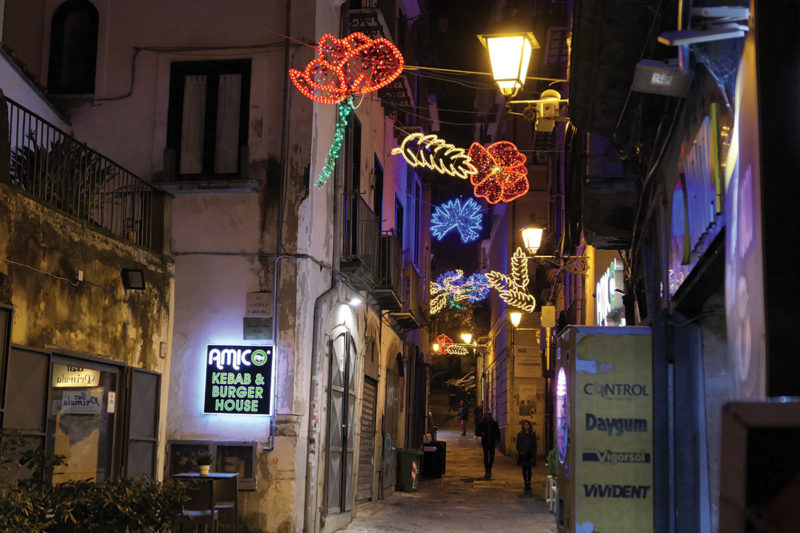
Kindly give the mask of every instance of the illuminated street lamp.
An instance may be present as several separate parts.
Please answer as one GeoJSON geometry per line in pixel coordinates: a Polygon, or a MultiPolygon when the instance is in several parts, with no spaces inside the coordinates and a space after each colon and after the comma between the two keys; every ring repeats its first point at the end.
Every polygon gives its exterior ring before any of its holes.
{"type": "Polygon", "coordinates": [[[544,229],[539,227],[533,226],[530,227],[526,226],[521,230],[524,245],[526,249],[531,255],[535,255],[540,247],[544,229]]]}
{"type": "Polygon", "coordinates": [[[461,337],[465,344],[471,344],[473,336],[471,333],[461,333],[461,337]]]}
{"type": "Polygon", "coordinates": [[[489,53],[492,70],[492,75],[502,95],[506,98],[514,97],[520,91],[524,85],[533,49],[541,48],[532,32],[520,32],[517,33],[483,34],[477,36],[489,53]]]}
{"type": "Polygon", "coordinates": [[[433,343],[432,347],[434,352],[438,353],[440,348],[440,347],[439,343],[433,343]]]}
{"type": "Polygon", "coordinates": [[[509,317],[510,321],[514,327],[518,327],[521,322],[522,314],[520,311],[512,311],[510,312],[509,313],[509,317]]]}

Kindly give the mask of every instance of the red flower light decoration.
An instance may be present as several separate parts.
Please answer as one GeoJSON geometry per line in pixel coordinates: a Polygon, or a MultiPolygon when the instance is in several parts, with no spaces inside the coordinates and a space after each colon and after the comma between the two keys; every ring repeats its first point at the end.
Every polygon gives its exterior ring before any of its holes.
{"type": "Polygon", "coordinates": [[[448,353],[448,350],[453,343],[451,338],[445,334],[441,334],[436,337],[436,341],[439,345],[439,349],[440,353],[444,354],[448,353]]]}
{"type": "Polygon", "coordinates": [[[470,176],[470,181],[474,187],[474,196],[484,198],[491,204],[496,204],[501,201],[510,202],[526,194],[529,189],[529,183],[527,177],[526,156],[518,151],[517,147],[513,143],[506,141],[498,141],[485,148],[477,143],[473,143],[468,152],[471,162],[477,170],[476,174],[470,176]]]}
{"type": "Polygon", "coordinates": [[[389,41],[382,38],[372,39],[357,31],[340,40],[328,33],[320,38],[317,48],[318,56],[309,63],[303,72],[291,68],[289,74],[295,86],[308,98],[323,103],[332,104],[342,101],[350,95],[375,91],[387,85],[400,75],[404,67],[404,59],[399,50],[389,41]]]}

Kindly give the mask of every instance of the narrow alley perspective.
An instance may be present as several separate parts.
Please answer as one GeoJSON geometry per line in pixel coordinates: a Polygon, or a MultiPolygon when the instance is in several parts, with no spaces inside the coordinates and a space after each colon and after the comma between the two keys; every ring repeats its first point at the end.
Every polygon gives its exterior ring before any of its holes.
{"type": "Polygon", "coordinates": [[[497,452],[490,480],[485,480],[481,445],[474,435],[475,427],[471,403],[466,435],[461,435],[457,411],[448,409],[446,391],[432,389],[430,397],[431,412],[438,427],[438,440],[446,442],[446,469],[441,478],[433,479],[421,473],[416,492],[397,492],[387,499],[363,504],[358,507],[356,517],[350,525],[340,531],[355,533],[380,532],[406,532],[449,533],[469,531],[494,532],[524,531],[530,533],[549,533],[557,531],[553,515],[545,501],[545,482],[548,471],[541,457],[533,469],[532,491],[525,492],[521,471],[512,457],[497,452]]]}
{"type": "Polygon", "coordinates": [[[798,275],[800,172],[800,0],[0,0],[0,533],[800,533],[800,280],[798,275]]]}

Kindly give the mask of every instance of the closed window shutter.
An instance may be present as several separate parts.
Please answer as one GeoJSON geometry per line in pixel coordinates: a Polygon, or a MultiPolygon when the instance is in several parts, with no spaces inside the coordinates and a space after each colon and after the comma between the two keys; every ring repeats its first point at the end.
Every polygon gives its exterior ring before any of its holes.
{"type": "Polygon", "coordinates": [[[126,426],[125,455],[125,476],[131,478],[141,476],[155,477],[156,473],[157,441],[160,397],[161,375],[157,373],[135,368],[129,368],[127,377],[128,385],[128,392],[126,403],[128,413],[126,426]]]}

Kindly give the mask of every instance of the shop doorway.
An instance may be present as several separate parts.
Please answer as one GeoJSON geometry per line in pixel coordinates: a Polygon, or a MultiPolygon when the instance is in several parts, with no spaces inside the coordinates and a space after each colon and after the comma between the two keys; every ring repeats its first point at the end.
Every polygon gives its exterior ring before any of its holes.
{"type": "Polygon", "coordinates": [[[49,387],[47,449],[55,454],[64,456],[66,464],[56,467],[53,474],[53,483],[61,483],[66,481],[89,480],[102,482],[113,474],[113,463],[115,439],[117,432],[117,394],[119,386],[119,367],[55,356],[51,360],[51,372],[49,387]]]}
{"type": "MultiPolygon", "coordinates": [[[[55,468],[52,483],[86,479],[100,482],[117,475],[132,477],[143,475],[155,478],[161,375],[157,373],[91,358],[76,357],[18,346],[11,346],[5,364],[5,382],[2,429],[18,433],[33,447],[41,447],[50,452],[65,456],[66,464],[55,468]]],[[[21,471],[2,474],[7,479],[30,475],[21,471]]]]}

